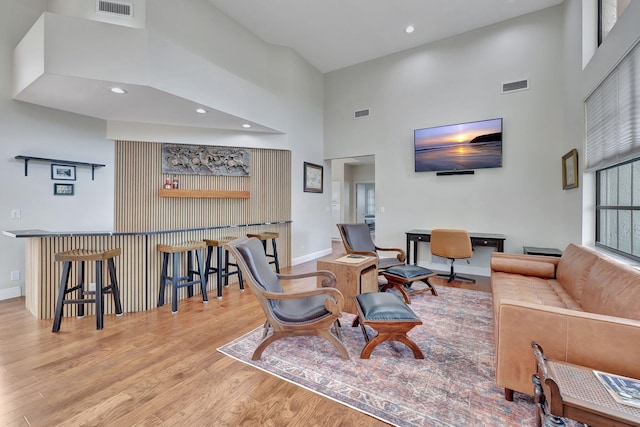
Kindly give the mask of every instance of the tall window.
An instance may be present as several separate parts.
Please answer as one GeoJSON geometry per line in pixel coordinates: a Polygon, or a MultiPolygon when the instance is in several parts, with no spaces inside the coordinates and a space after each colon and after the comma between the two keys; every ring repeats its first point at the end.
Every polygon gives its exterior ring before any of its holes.
{"type": "Polygon", "coordinates": [[[598,45],[600,45],[613,27],[626,8],[629,4],[631,0],[598,0],[598,45]]]}
{"type": "Polygon", "coordinates": [[[633,258],[640,260],[640,45],[636,45],[585,101],[586,121],[586,172],[596,172],[596,244],[606,247],[633,258]]]}
{"type": "Polygon", "coordinates": [[[625,163],[601,170],[596,172],[597,193],[596,200],[596,221],[597,227],[596,238],[597,244],[638,260],[640,260],[640,158],[625,163]]]}

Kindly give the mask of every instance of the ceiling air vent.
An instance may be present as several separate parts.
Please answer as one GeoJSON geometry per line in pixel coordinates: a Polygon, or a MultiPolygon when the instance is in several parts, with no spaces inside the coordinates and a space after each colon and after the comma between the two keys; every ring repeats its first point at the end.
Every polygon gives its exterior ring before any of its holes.
{"type": "Polygon", "coordinates": [[[360,110],[354,112],[354,119],[358,119],[365,118],[370,116],[370,109],[369,108],[360,110]]]}
{"type": "Polygon", "coordinates": [[[121,16],[132,17],[132,3],[126,2],[97,0],[97,11],[100,12],[115,15],[121,16]]]}
{"type": "Polygon", "coordinates": [[[526,80],[522,80],[504,83],[502,85],[502,92],[503,94],[508,93],[525,90],[529,90],[529,79],[524,79],[526,80]]]}

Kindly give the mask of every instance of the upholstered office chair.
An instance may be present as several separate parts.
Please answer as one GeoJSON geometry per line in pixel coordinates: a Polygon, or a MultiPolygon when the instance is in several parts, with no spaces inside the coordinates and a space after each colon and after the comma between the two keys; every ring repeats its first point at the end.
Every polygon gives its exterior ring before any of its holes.
{"type": "Polygon", "coordinates": [[[356,254],[374,256],[378,257],[378,270],[384,270],[390,267],[400,265],[404,265],[406,258],[406,254],[404,250],[399,248],[384,248],[376,246],[371,237],[370,229],[366,223],[357,223],[355,224],[337,224],[346,252],[350,254],[356,254]],[[389,257],[384,258],[379,256],[378,251],[386,252],[399,252],[395,258],[389,257]]]}
{"type": "Polygon", "coordinates": [[[475,282],[475,279],[465,277],[457,275],[454,271],[454,263],[456,259],[469,259],[473,254],[473,250],[470,237],[468,232],[464,230],[446,229],[433,229],[430,238],[431,254],[450,259],[451,261],[451,269],[449,274],[438,274],[439,276],[448,277],[448,283],[455,279],[475,282]]]}
{"type": "Polygon", "coordinates": [[[335,288],[336,276],[328,271],[318,271],[293,275],[285,275],[274,272],[267,260],[263,246],[260,240],[256,238],[241,237],[225,244],[224,249],[230,251],[237,262],[249,287],[260,303],[266,317],[263,338],[251,357],[254,360],[258,360],[267,346],[279,339],[285,337],[307,335],[323,337],[333,343],[343,359],[349,359],[348,351],[340,339],[339,321],[344,303],[344,298],[341,292],[335,288]],[[323,276],[322,287],[302,292],[285,292],[280,281],[318,276],[323,276]],[[335,328],[335,336],[330,329],[332,324],[335,328]],[[268,335],[271,329],[273,334],[268,335]]]}

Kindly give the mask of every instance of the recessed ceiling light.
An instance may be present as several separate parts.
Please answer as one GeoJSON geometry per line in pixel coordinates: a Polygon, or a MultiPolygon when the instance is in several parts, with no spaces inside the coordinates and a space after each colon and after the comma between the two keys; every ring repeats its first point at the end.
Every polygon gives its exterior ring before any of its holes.
{"type": "Polygon", "coordinates": [[[111,86],[110,91],[117,94],[124,94],[128,92],[126,90],[119,87],[112,87],[111,86]]]}
{"type": "Polygon", "coordinates": [[[244,128],[251,128],[251,125],[246,123],[241,126],[244,128]]]}
{"type": "Polygon", "coordinates": [[[197,108],[195,111],[200,114],[204,114],[208,111],[202,108],[197,108]]]}
{"type": "Polygon", "coordinates": [[[415,29],[413,25],[408,25],[405,29],[405,33],[409,34],[414,32],[415,29]]]}

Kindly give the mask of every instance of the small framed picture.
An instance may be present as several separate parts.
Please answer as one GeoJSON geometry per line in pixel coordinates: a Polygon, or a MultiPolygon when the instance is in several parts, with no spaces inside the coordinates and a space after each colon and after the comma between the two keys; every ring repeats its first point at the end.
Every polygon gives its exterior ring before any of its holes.
{"type": "Polygon", "coordinates": [[[73,196],[74,194],[74,184],[70,184],[54,183],[54,195],[73,196]]]}
{"type": "Polygon", "coordinates": [[[51,164],[51,179],[56,180],[71,180],[76,181],[76,167],[67,165],[51,164]]]}
{"type": "Polygon", "coordinates": [[[566,154],[562,157],[562,180],[563,190],[577,188],[579,184],[578,175],[578,155],[576,149],[572,149],[571,151],[566,154]]]}
{"type": "Polygon", "coordinates": [[[304,192],[323,193],[323,167],[319,165],[312,164],[304,161],[304,192]]]}

